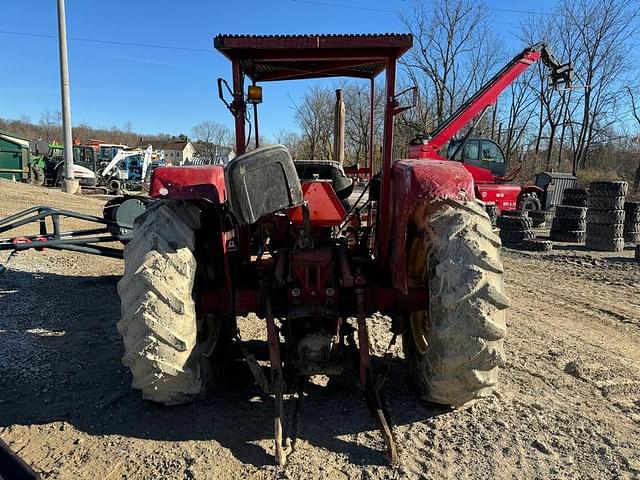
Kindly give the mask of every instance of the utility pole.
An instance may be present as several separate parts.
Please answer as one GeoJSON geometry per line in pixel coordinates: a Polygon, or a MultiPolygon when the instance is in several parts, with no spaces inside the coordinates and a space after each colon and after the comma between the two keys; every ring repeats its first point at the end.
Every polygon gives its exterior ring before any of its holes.
{"type": "Polygon", "coordinates": [[[64,179],[62,185],[63,192],[72,193],[77,193],[79,189],[79,182],[74,178],[73,167],[73,148],[71,122],[68,63],[65,6],[64,0],[57,0],[59,41],[60,73],[61,87],[62,109],[64,156],[64,179]]]}

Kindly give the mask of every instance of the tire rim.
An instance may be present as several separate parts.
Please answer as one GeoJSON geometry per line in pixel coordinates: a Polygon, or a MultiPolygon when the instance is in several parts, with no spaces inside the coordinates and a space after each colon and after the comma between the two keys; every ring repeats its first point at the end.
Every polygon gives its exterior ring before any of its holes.
{"type": "Polygon", "coordinates": [[[216,320],[215,314],[207,314],[202,321],[201,327],[198,333],[201,355],[206,358],[210,358],[215,350],[217,345],[222,324],[222,322],[216,320]]]}
{"type": "Polygon", "coordinates": [[[419,311],[410,313],[409,321],[414,342],[417,352],[421,355],[425,355],[428,350],[428,344],[427,339],[429,330],[428,325],[427,316],[425,311],[419,311]]]}

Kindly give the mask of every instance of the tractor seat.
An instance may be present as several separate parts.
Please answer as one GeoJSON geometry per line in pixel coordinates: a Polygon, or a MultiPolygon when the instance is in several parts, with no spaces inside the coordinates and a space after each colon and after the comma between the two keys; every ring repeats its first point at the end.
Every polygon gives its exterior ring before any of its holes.
{"type": "Polygon", "coordinates": [[[352,194],[354,186],[353,180],[345,175],[343,168],[339,162],[327,160],[296,160],[294,163],[298,176],[301,181],[309,180],[313,180],[315,175],[322,180],[330,180],[334,190],[340,200],[345,200],[352,194]]]}

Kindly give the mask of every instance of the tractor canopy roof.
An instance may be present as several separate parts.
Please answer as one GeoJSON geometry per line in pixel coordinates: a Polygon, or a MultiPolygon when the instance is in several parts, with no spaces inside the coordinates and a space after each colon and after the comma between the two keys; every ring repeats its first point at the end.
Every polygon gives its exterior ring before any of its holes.
{"type": "Polygon", "coordinates": [[[214,38],[214,47],[232,61],[237,61],[244,72],[255,82],[296,79],[306,79],[326,77],[340,77],[373,78],[385,69],[389,58],[397,58],[404,54],[412,45],[413,39],[410,34],[389,34],[343,35],[219,35],[214,38]]]}

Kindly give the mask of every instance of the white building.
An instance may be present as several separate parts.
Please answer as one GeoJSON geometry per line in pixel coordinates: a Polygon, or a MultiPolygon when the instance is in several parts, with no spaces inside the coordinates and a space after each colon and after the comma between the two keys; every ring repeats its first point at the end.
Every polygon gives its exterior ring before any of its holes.
{"type": "Polygon", "coordinates": [[[192,144],[189,140],[171,140],[163,145],[158,149],[164,154],[164,160],[167,165],[181,165],[186,162],[187,164],[191,163],[194,156],[194,148],[192,144]]]}

